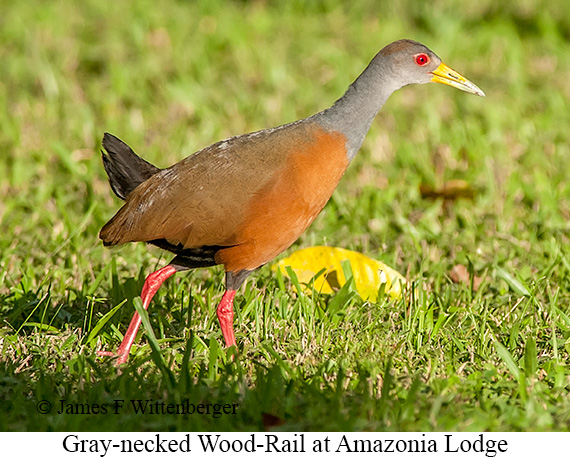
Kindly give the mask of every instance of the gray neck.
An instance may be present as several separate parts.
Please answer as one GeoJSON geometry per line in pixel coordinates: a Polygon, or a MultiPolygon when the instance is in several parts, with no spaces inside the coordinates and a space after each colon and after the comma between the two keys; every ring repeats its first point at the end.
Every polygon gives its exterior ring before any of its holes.
{"type": "Polygon", "coordinates": [[[401,87],[397,82],[399,78],[394,78],[381,63],[383,59],[380,53],[372,61],[359,77],[351,84],[345,94],[329,108],[317,114],[313,117],[324,126],[343,133],[347,138],[347,159],[352,160],[360,148],[374,118],[392,93],[401,87]]]}

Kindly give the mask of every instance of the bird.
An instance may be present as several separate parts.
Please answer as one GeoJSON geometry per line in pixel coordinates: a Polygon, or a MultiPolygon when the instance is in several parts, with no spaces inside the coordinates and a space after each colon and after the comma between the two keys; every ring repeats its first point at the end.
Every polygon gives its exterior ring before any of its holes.
{"type": "MultiPolygon", "coordinates": [[[[102,228],[99,235],[105,247],[134,242],[146,242],[176,255],[168,265],[150,274],[146,279],[141,292],[143,307],[147,310],[153,297],[165,280],[176,273],[196,268],[224,265],[225,273],[225,290],[216,310],[226,347],[236,345],[233,323],[233,302],[237,291],[249,275],[292,245],[321,212],[360,147],[376,115],[393,92],[407,85],[434,82],[444,84],[478,96],[486,96],[479,87],[443,63],[433,51],[419,42],[403,39],[387,45],[377,53],[366,68],[333,105],[309,117],[280,126],[240,135],[217,142],[194,153],[168,168],[160,169],[141,158],[124,142],[110,133],[105,133],[102,142],[102,160],[112,190],[125,203],[102,228]]],[[[99,356],[117,356],[116,365],[125,364],[142,320],[136,311],[117,351],[98,351],[99,356]]]]}

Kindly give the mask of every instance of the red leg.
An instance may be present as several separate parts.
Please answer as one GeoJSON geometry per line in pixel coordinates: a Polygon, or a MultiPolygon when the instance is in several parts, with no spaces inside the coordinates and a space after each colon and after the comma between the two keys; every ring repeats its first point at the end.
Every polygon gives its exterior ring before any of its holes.
{"type": "Polygon", "coordinates": [[[233,327],[233,300],[237,290],[226,290],[217,308],[217,314],[220,325],[226,345],[226,347],[235,346],[236,342],[233,327]]]}
{"type": "MultiPolygon", "coordinates": [[[[146,279],[141,294],[144,310],[148,308],[153,297],[164,281],[178,271],[171,265],[167,266],[149,275],[146,279]]],[[[115,353],[107,351],[98,351],[97,354],[101,356],[119,356],[115,365],[126,363],[129,353],[134,341],[136,334],[141,323],[141,318],[136,310],[121,344],[115,353]]]]}

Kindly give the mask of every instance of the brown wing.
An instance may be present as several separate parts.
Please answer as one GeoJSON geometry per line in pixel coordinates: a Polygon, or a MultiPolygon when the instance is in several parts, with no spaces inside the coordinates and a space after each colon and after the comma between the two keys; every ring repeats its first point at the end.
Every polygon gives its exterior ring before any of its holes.
{"type": "Polygon", "coordinates": [[[306,128],[300,123],[276,129],[263,131],[236,137],[212,145],[190,156],[169,168],[162,170],[138,186],[126,199],[125,204],[101,230],[100,237],[107,246],[136,241],[151,241],[157,239],[164,239],[173,244],[182,244],[186,249],[206,245],[230,246],[240,242],[237,238],[237,229],[243,222],[245,211],[249,203],[261,189],[267,188],[283,166],[292,143],[299,142],[306,134],[306,128]]]}
{"type": "Polygon", "coordinates": [[[344,135],[326,130],[313,122],[304,121],[279,128],[233,138],[213,145],[156,174],[140,185],[129,195],[123,207],[102,229],[100,235],[106,245],[111,245],[134,241],[166,240],[167,244],[188,249],[204,247],[215,247],[215,263],[223,263],[228,271],[252,270],[269,261],[293,243],[315,218],[327,202],[347,167],[346,139],[344,135]]]}

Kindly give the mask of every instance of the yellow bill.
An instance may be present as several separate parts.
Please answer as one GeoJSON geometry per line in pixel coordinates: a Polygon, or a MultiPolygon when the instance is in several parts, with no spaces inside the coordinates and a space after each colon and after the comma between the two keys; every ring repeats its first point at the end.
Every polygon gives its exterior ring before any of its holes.
{"type": "Polygon", "coordinates": [[[432,72],[433,76],[431,81],[448,85],[469,93],[484,97],[485,95],[481,89],[473,83],[443,63],[441,63],[436,70],[432,72]]]}

